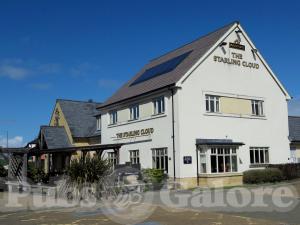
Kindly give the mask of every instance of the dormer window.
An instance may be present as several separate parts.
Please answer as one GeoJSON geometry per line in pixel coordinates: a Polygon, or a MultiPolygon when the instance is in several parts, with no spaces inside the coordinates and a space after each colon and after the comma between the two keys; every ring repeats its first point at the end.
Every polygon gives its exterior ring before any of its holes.
{"type": "Polygon", "coordinates": [[[99,116],[96,118],[97,126],[97,131],[100,131],[101,129],[101,116],[99,116]]]}

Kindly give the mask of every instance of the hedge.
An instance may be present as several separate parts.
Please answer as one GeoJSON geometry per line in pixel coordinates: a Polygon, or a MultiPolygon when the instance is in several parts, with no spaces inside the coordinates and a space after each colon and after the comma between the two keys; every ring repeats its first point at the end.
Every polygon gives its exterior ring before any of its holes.
{"type": "Polygon", "coordinates": [[[289,163],[287,164],[272,164],[267,167],[270,168],[278,168],[282,173],[285,180],[289,180],[297,178],[300,178],[300,163],[289,163]]]}
{"type": "Polygon", "coordinates": [[[257,169],[245,171],[243,175],[243,182],[247,184],[251,184],[268,183],[280,182],[280,181],[284,180],[284,177],[282,172],[277,168],[268,168],[264,169],[257,169]]]}

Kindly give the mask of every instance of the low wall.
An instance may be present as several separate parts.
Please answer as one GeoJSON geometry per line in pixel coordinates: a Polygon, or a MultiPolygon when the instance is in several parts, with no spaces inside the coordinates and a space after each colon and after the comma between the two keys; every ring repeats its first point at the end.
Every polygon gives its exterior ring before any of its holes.
{"type": "Polygon", "coordinates": [[[178,178],[176,179],[177,183],[179,183],[181,188],[184,189],[188,189],[197,187],[208,188],[213,188],[231,186],[243,185],[243,177],[242,173],[235,173],[233,174],[214,174],[200,175],[198,179],[199,179],[199,185],[198,187],[197,177],[183,178],[178,178]]]}

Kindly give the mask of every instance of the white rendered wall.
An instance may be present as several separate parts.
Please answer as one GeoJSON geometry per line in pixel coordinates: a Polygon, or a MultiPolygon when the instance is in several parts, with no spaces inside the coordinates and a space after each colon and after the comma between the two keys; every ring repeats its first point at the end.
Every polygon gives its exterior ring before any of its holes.
{"type": "MultiPolygon", "coordinates": [[[[269,153],[270,163],[288,163],[289,153],[288,128],[288,118],[286,97],[258,58],[254,58],[250,47],[241,35],[242,44],[247,46],[245,51],[228,48],[228,44],[224,47],[226,54],[219,46],[182,84],[182,89],[178,91],[179,97],[179,131],[180,141],[179,148],[181,160],[185,155],[194,157],[192,165],[184,165],[180,159],[180,177],[196,177],[196,162],[195,139],[199,138],[214,139],[223,139],[227,138],[236,141],[245,143],[245,145],[240,147],[238,151],[238,161],[242,162],[239,166],[239,172],[249,169],[250,160],[249,151],[249,146],[269,147],[269,153]],[[238,95],[247,96],[250,98],[258,98],[264,100],[264,109],[266,117],[261,119],[255,118],[242,118],[218,116],[209,116],[205,111],[205,93],[208,92],[218,95],[227,94],[231,96],[238,95]],[[213,56],[230,57],[231,52],[240,53],[243,55],[243,60],[254,62],[259,64],[259,69],[252,69],[240,66],[230,65],[219,62],[215,62],[213,56]]],[[[234,31],[225,41],[228,43],[233,42],[238,38],[234,31]]]]}

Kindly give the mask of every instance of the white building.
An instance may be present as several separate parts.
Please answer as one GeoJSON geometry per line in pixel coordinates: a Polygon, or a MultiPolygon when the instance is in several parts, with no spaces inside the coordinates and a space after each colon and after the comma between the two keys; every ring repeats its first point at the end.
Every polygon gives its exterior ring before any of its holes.
{"type": "Polygon", "coordinates": [[[110,159],[122,164],[126,162],[140,163],[142,168],[160,168],[165,170],[170,178],[174,178],[186,187],[200,185],[207,186],[234,185],[242,182],[242,172],[251,168],[263,167],[267,164],[286,163],[289,158],[288,121],[287,102],[290,96],[267,64],[244,30],[237,21],[207,35],[174,50],[149,62],[141,71],[124,85],[99,108],[101,112],[101,131],[103,144],[124,143],[118,154],[108,153],[110,159]]]}

